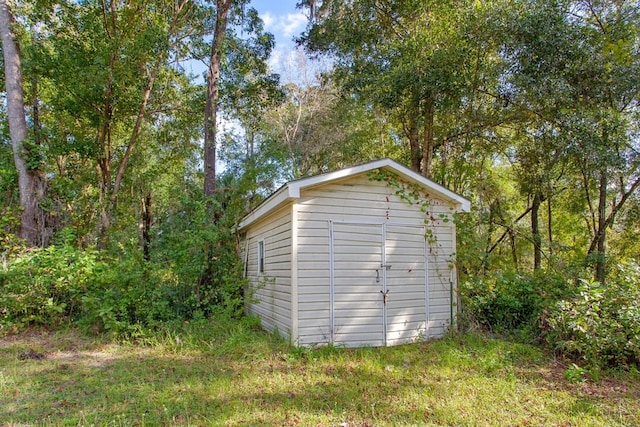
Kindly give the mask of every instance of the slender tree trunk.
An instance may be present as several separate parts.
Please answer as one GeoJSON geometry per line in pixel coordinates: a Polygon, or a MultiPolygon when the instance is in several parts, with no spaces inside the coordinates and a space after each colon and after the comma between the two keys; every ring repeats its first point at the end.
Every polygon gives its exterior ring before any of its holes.
{"type": "Polygon", "coordinates": [[[114,52],[110,55],[109,71],[109,76],[105,91],[103,114],[102,118],[103,124],[99,132],[98,141],[101,151],[101,156],[98,160],[98,164],[100,172],[100,198],[99,202],[100,210],[98,228],[98,248],[104,249],[107,245],[108,239],[108,231],[111,225],[111,214],[109,206],[110,202],[111,184],[111,163],[112,153],[111,128],[113,117],[113,108],[112,101],[114,81],[113,75],[115,67],[116,53],[114,52]]]}
{"type": "MultiPolygon", "coordinates": [[[[113,73],[115,69],[118,52],[115,49],[110,58],[110,74],[105,94],[104,123],[103,130],[100,139],[104,155],[99,161],[102,179],[101,210],[99,230],[99,241],[101,246],[105,246],[108,236],[108,230],[112,222],[118,196],[133,150],[138,142],[150,98],[159,72],[165,59],[166,52],[162,51],[158,53],[152,68],[147,77],[147,81],[138,110],[135,123],[130,135],[124,154],[121,158],[112,187],[111,182],[112,175],[111,166],[112,151],[111,146],[111,123],[113,119],[113,109],[112,104],[114,81],[113,73]]],[[[117,7],[116,2],[110,2],[110,16],[106,15],[107,7],[103,0],[103,23],[106,34],[110,38],[114,38],[117,34],[117,7]]],[[[189,0],[183,0],[175,4],[174,14],[168,34],[173,35],[178,25],[179,17],[189,0]]]]}
{"type": "Polygon", "coordinates": [[[430,97],[425,101],[424,112],[424,123],[422,151],[422,163],[421,167],[422,175],[430,179],[434,147],[434,117],[435,113],[434,106],[434,99],[430,97]]]}
{"type": "Polygon", "coordinates": [[[611,208],[610,212],[605,218],[606,212],[606,194],[608,182],[607,174],[606,170],[601,170],[599,180],[599,194],[598,215],[596,231],[590,245],[587,254],[591,255],[596,251],[598,251],[599,260],[602,256],[601,263],[596,265],[596,279],[601,278],[605,271],[604,259],[606,248],[606,229],[614,223],[616,215],[623,207],[627,201],[640,187],[640,177],[636,177],[626,189],[621,182],[620,199],[611,208]]]}
{"type": "MultiPolygon", "coordinates": [[[[117,198],[131,155],[135,146],[138,141],[144,119],[147,112],[147,107],[159,72],[165,59],[166,54],[164,51],[160,51],[155,59],[155,62],[151,71],[148,75],[147,84],[144,91],[134,126],[129,139],[124,155],[121,159],[115,179],[111,196],[111,210],[115,207],[117,198]]],[[[175,4],[174,14],[169,32],[170,36],[172,36],[178,25],[179,18],[184,8],[187,4],[189,0],[183,0],[175,4]]]]}
{"type": "Polygon", "coordinates": [[[151,257],[150,253],[151,243],[151,226],[153,221],[152,206],[152,195],[150,191],[142,201],[142,222],[141,226],[142,230],[141,236],[142,240],[143,254],[145,260],[150,261],[151,257]]]}
{"type": "Polygon", "coordinates": [[[595,240],[597,240],[596,264],[595,277],[601,284],[605,284],[605,278],[606,274],[605,267],[605,256],[606,230],[607,224],[606,213],[607,185],[608,183],[606,170],[601,170],[599,180],[598,222],[598,228],[595,240]]]}
{"type": "Polygon", "coordinates": [[[488,269],[488,260],[491,253],[492,236],[494,231],[495,226],[494,221],[494,207],[497,202],[495,202],[490,204],[489,209],[488,227],[487,234],[487,239],[482,262],[482,271],[487,273],[488,269]]]}
{"type": "Polygon", "coordinates": [[[207,86],[205,112],[205,120],[204,127],[205,131],[204,146],[204,169],[205,173],[204,184],[204,193],[205,197],[210,197],[214,195],[216,190],[216,164],[217,105],[219,94],[219,81],[222,57],[229,12],[234,0],[217,0],[216,5],[216,20],[214,36],[212,43],[210,59],[207,80],[207,86]]]}
{"type": "Polygon", "coordinates": [[[547,227],[548,235],[548,239],[549,247],[548,245],[550,259],[554,253],[553,243],[552,220],[552,197],[550,191],[547,201],[547,220],[548,222],[547,227]]]}
{"type": "Polygon", "coordinates": [[[115,207],[116,201],[132,151],[137,142],[141,130],[149,99],[153,89],[157,74],[161,65],[161,58],[157,59],[156,64],[149,77],[138,112],[135,124],[130,136],[123,158],[122,158],[116,175],[115,180],[111,194],[110,206],[110,210],[115,207]]]}
{"type": "Polygon", "coordinates": [[[519,270],[519,266],[517,250],[516,241],[516,235],[515,231],[513,227],[509,226],[508,231],[508,232],[510,243],[511,252],[515,270],[516,270],[517,273],[519,270]]]}
{"type": "MultiPolygon", "coordinates": [[[[507,236],[507,235],[511,236],[512,232],[515,239],[515,233],[513,229],[513,226],[503,225],[506,229],[503,233],[489,249],[485,251],[486,255],[487,256],[493,252],[507,236]]],[[[531,211],[532,207],[530,205],[522,214],[513,221],[514,225],[527,215],[531,211]]],[[[487,243],[487,247],[491,243],[490,240],[487,243]]],[[[517,260],[517,256],[513,259],[517,260]]]]}
{"type": "Polygon", "coordinates": [[[2,43],[4,61],[7,104],[7,115],[15,165],[18,172],[18,180],[20,203],[22,209],[20,234],[30,246],[42,245],[44,214],[38,203],[44,196],[45,189],[43,177],[39,175],[37,171],[27,163],[25,156],[29,154],[28,149],[24,144],[28,136],[27,131],[20,54],[18,45],[11,27],[15,23],[7,0],[0,0],[0,36],[2,43]]]}
{"type": "Polygon", "coordinates": [[[532,236],[534,251],[534,270],[539,270],[541,267],[541,246],[542,242],[539,226],[539,213],[540,207],[542,203],[542,199],[539,192],[537,190],[533,198],[531,213],[531,224],[532,236]]]}

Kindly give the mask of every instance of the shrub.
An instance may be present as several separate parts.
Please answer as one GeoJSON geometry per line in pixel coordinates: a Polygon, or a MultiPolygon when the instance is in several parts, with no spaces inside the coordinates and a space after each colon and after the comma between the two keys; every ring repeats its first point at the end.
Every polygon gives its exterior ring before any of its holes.
{"type": "Polygon", "coordinates": [[[234,217],[225,213],[216,224],[212,223],[209,210],[204,202],[185,197],[172,213],[161,219],[160,225],[154,228],[156,233],[149,261],[143,257],[136,239],[114,243],[112,250],[80,249],[75,245],[76,239],[68,229],[58,234],[55,244],[45,249],[21,249],[11,252],[1,252],[3,263],[0,269],[0,329],[17,329],[30,325],[56,327],[65,322],[74,323],[93,331],[107,331],[117,335],[138,335],[150,327],[154,328],[165,322],[223,315],[239,318],[244,309],[242,267],[236,246],[237,242],[233,232],[234,217]]]}
{"type": "Polygon", "coordinates": [[[0,261],[3,267],[5,267],[8,259],[22,252],[26,249],[26,242],[17,235],[17,233],[20,227],[20,213],[18,209],[14,207],[8,207],[4,208],[0,205],[0,261]]]}
{"type": "Polygon", "coordinates": [[[550,330],[547,337],[550,343],[568,355],[584,360],[590,368],[601,368],[615,366],[627,367],[633,365],[638,366],[640,362],[640,309],[638,305],[640,298],[640,266],[633,264],[619,266],[609,277],[605,285],[592,280],[580,279],[578,285],[578,294],[575,298],[565,299],[557,303],[550,313],[549,322],[550,330]]]}
{"type": "Polygon", "coordinates": [[[128,256],[117,260],[112,258],[107,264],[107,268],[98,275],[80,299],[82,310],[81,316],[77,317],[77,323],[84,328],[110,332],[116,335],[126,335],[138,332],[142,328],[152,327],[166,321],[175,319],[177,315],[170,305],[171,286],[172,278],[161,266],[149,263],[132,256],[128,256]]]}
{"type": "Polygon", "coordinates": [[[490,277],[470,279],[461,284],[460,289],[464,312],[469,319],[481,327],[502,334],[518,334],[530,338],[532,334],[539,335],[539,325],[547,307],[560,296],[567,294],[567,287],[561,278],[548,274],[535,274],[529,275],[511,272],[490,277]]]}
{"type": "Polygon", "coordinates": [[[150,265],[130,254],[120,258],[110,257],[107,253],[90,248],[83,250],[72,245],[73,236],[69,235],[61,243],[47,247],[27,250],[11,258],[0,272],[0,327],[4,329],[18,329],[31,325],[40,325],[48,327],[57,327],[64,323],[75,323],[87,329],[112,332],[116,334],[125,334],[142,326],[148,326],[177,317],[170,307],[171,275],[158,265],[150,265]]]}
{"type": "Polygon", "coordinates": [[[65,243],[58,246],[51,246],[45,249],[31,249],[9,260],[0,272],[0,307],[2,307],[0,322],[4,327],[10,326],[19,327],[30,324],[57,325],[81,312],[81,296],[87,293],[98,275],[105,269],[106,265],[98,259],[98,252],[91,250],[83,251],[65,243]]]}
{"type": "Polygon", "coordinates": [[[152,254],[152,261],[169,273],[175,279],[170,285],[170,298],[171,306],[181,318],[189,319],[195,315],[209,316],[223,310],[232,317],[241,314],[244,306],[243,297],[243,289],[245,281],[242,277],[242,263],[238,256],[237,242],[232,225],[234,219],[225,214],[219,220],[217,224],[213,224],[205,201],[185,198],[175,207],[176,211],[164,218],[160,219],[152,254]]]}

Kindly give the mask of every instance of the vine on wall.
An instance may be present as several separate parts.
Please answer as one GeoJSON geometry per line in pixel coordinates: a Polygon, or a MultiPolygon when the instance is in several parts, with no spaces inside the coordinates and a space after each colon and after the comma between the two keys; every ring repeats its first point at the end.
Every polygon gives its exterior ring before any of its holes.
{"type": "Polygon", "coordinates": [[[400,178],[399,174],[381,169],[378,169],[368,172],[368,178],[373,181],[384,182],[390,187],[396,190],[394,194],[410,206],[419,205],[421,210],[425,215],[424,223],[427,227],[426,237],[429,242],[435,244],[437,243],[437,236],[435,235],[434,228],[438,220],[446,224],[452,220],[448,214],[442,213],[435,214],[433,211],[434,201],[428,193],[424,192],[422,187],[417,184],[408,182],[400,178]]]}
{"type": "MultiPolygon", "coordinates": [[[[424,220],[425,228],[425,238],[429,247],[429,251],[433,256],[438,257],[442,245],[438,243],[436,229],[438,222],[447,223],[455,220],[455,213],[435,213],[433,209],[436,202],[420,185],[403,180],[399,175],[393,172],[381,169],[376,169],[367,173],[369,180],[385,183],[394,190],[396,196],[410,206],[418,205],[421,211],[425,216],[424,220]]],[[[448,264],[449,270],[453,270],[455,263],[455,253],[452,252],[449,256],[448,264]]],[[[389,219],[388,213],[386,218],[389,219]]]]}

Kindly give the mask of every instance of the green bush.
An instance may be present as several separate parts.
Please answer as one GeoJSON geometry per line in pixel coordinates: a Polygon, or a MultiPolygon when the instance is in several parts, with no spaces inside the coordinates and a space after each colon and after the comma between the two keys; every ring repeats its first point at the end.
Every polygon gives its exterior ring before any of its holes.
{"type": "Polygon", "coordinates": [[[464,314],[474,323],[485,329],[503,334],[522,335],[530,339],[532,334],[539,335],[539,327],[547,306],[567,293],[567,286],[561,278],[551,275],[535,274],[529,275],[512,272],[484,278],[476,278],[465,281],[460,286],[464,314]]]}
{"type": "Polygon", "coordinates": [[[76,246],[77,240],[70,230],[64,230],[55,238],[56,244],[44,249],[24,249],[1,253],[4,262],[0,268],[0,328],[6,331],[33,325],[56,327],[64,323],[73,323],[92,331],[107,331],[116,335],[136,335],[170,321],[196,319],[222,315],[229,317],[241,317],[244,308],[243,291],[242,264],[238,256],[237,243],[233,230],[234,218],[225,213],[214,225],[208,208],[204,202],[185,197],[156,227],[149,260],[144,258],[137,239],[115,243],[110,250],[81,249],[76,246]]]}
{"type": "Polygon", "coordinates": [[[635,264],[628,264],[617,268],[609,277],[605,285],[592,280],[579,280],[577,297],[560,301],[553,307],[548,320],[550,330],[547,337],[550,343],[568,355],[584,360],[590,368],[600,368],[618,366],[628,367],[633,365],[640,366],[640,267],[635,264]]]}
{"type": "Polygon", "coordinates": [[[71,244],[74,239],[70,237],[57,245],[27,250],[11,258],[0,272],[0,327],[5,330],[12,330],[34,325],[57,327],[64,323],[74,323],[91,331],[107,331],[117,334],[128,334],[142,326],[146,327],[178,317],[171,306],[172,286],[176,281],[174,276],[160,265],[153,265],[131,254],[116,258],[103,251],[92,249],[80,249],[71,244]]]}
{"type": "Polygon", "coordinates": [[[238,255],[236,235],[232,232],[235,219],[225,213],[214,225],[205,202],[194,198],[184,197],[172,213],[165,218],[160,218],[152,253],[152,262],[167,271],[166,276],[173,277],[169,297],[171,306],[180,318],[189,319],[195,316],[210,316],[223,311],[227,314],[236,317],[242,313],[244,307],[243,292],[245,281],[242,277],[242,263],[238,255]]]}
{"type": "Polygon", "coordinates": [[[130,256],[117,260],[110,260],[107,267],[92,283],[85,294],[80,298],[82,310],[82,315],[77,318],[77,323],[85,328],[110,332],[117,335],[130,334],[137,332],[142,328],[152,327],[169,320],[177,319],[177,315],[170,305],[171,286],[172,276],[159,266],[148,263],[130,256]]]}
{"type": "Polygon", "coordinates": [[[17,232],[20,228],[20,211],[15,207],[4,207],[0,206],[0,261],[4,266],[8,259],[22,252],[26,249],[26,242],[18,236],[17,232]]]}
{"type": "Polygon", "coordinates": [[[106,269],[106,264],[98,259],[98,252],[93,250],[80,250],[66,243],[59,246],[51,246],[45,249],[30,249],[19,255],[11,258],[0,271],[0,302],[1,312],[0,325],[19,327],[32,324],[50,325],[55,326],[82,313],[81,299],[94,285],[95,280],[106,269]]]}

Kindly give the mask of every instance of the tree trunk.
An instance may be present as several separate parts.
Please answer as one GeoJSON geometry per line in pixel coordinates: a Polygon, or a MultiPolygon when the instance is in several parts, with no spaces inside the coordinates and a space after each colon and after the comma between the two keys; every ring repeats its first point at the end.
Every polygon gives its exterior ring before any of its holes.
{"type": "Polygon", "coordinates": [[[107,247],[108,239],[108,231],[111,225],[111,212],[109,206],[110,202],[111,184],[111,164],[112,152],[111,129],[113,118],[113,105],[112,100],[114,84],[114,73],[116,57],[116,52],[112,52],[110,56],[109,67],[109,75],[105,91],[102,119],[103,124],[99,131],[98,139],[98,143],[101,148],[101,155],[98,159],[98,165],[100,173],[100,198],[99,203],[100,209],[98,222],[98,249],[104,249],[107,247]]]}
{"type": "Polygon", "coordinates": [[[515,270],[516,270],[517,273],[519,270],[519,266],[517,250],[516,241],[516,235],[515,231],[513,227],[509,226],[508,231],[507,229],[510,240],[510,244],[511,252],[515,270]]]}
{"type": "MultiPolygon", "coordinates": [[[[490,248],[486,252],[487,256],[493,252],[507,236],[512,230],[514,226],[510,226],[502,224],[506,229],[503,233],[490,248]]],[[[531,211],[532,207],[530,206],[518,217],[513,222],[514,225],[527,215],[531,211]]],[[[487,247],[491,243],[489,235],[489,240],[487,243],[487,247]]]]}
{"type": "Polygon", "coordinates": [[[149,76],[147,83],[139,109],[134,127],[132,131],[124,154],[119,166],[114,183],[110,198],[109,210],[112,211],[115,207],[117,198],[132,151],[137,142],[141,130],[147,107],[159,69],[161,66],[162,55],[159,56],[153,69],[149,76]]]}
{"type": "Polygon", "coordinates": [[[22,82],[22,73],[19,48],[11,28],[14,22],[13,16],[8,4],[7,0],[0,0],[0,36],[2,43],[4,61],[7,104],[7,116],[12,144],[15,165],[18,172],[18,180],[20,203],[22,209],[20,235],[31,246],[43,245],[43,231],[44,213],[37,203],[44,197],[45,187],[45,181],[32,166],[27,163],[28,149],[24,144],[28,138],[22,82]]]}
{"type": "Polygon", "coordinates": [[[410,154],[411,168],[415,173],[420,173],[421,169],[421,160],[422,156],[420,148],[418,124],[415,118],[410,118],[409,121],[408,127],[405,127],[405,133],[409,139],[410,149],[410,154]]]}
{"type": "MultiPolygon", "coordinates": [[[[216,192],[216,145],[217,123],[217,106],[219,95],[219,81],[229,12],[234,0],[216,0],[216,20],[209,65],[207,81],[204,128],[205,132],[204,143],[204,195],[207,200],[208,209],[213,222],[217,223],[220,214],[212,202],[212,198],[216,192]]],[[[214,262],[215,244],[220,244],[220,242],[206,244],[206,266],[194,290],[198,302],[201,303],[201,288],[213,288],[214,262]]]]}
{"type": "Polygon", "coordinates": [[[534,270],[539,270],[541,267],[541,240],[542,242],[539,226],[539,210],[542,202],[542,198],[537,190],[533,198],[531,213],[531,226],[532,236],[534,251],[534,270]]]}
{"type": "Polygon", "coordinates": [[[598,213],[598,228],[596,236],[597,244],[595,278],[604,286],[606,273],[605,268],[605,253],[606,231],[607,224],[606,213],[606,207],[607,185],[608,183],[606,170],[601,170],[599,180],[599,190],[598,213]]]}
{"type": "Polygon", "coordinates": [[[424,114],[424,120],[423,127],[424,125],[422,151],[422,162],[421,167],[422,175],[430,179],[434,147],[434,117],[435,113],[434,108],[434,101],[432,97],[430,97],[425,101],[424,114]]]}
{"type": "Polygon", "coordinates": [[[213,196],[216,190],[216,162],[217,104],[219,96],[219,81],[224,43],[225,39],[228,16],[233,0],[217,0],[216,5],[216,21],[214,35],[212,43],[208,73],[205,112],[205,120],[204,127],[205,131],[204,146],[204,169],[205,173],[204,184],[204,193],[205,197],[209,197],[213,196]]]}
{"type": "Polygon", "coordinates": [[[142,214],[141,235],[144,259],[147,261],[151,260],[150,250],[151,246],[151,226],[153,221],[152,206],[152,195],[150,191],[142,201],[142,214]]]}
{"type": "Polygon", "coordinates": [[[494,231],[495,226],[494,221],[494,206],[499,202],[495,201],[489,205],[489,215],[488,222],[487,239],[482,261],[482,270],[485,274],[488,270],[488,262],[491,251],[492,236],[494,231]]]}

